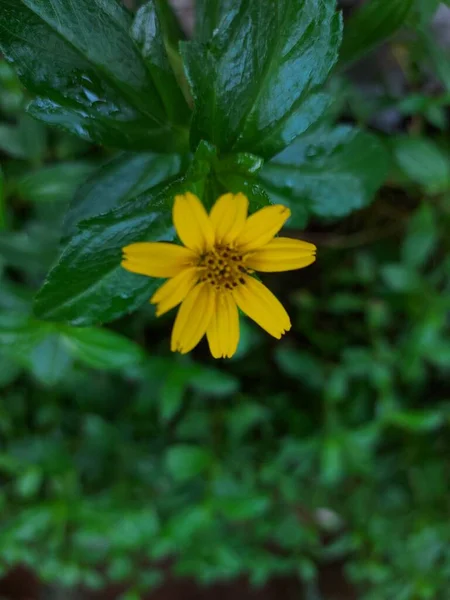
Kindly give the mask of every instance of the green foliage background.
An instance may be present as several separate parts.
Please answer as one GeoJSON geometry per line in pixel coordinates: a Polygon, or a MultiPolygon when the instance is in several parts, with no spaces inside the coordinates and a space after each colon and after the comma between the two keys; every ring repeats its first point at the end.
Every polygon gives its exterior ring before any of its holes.
{"type": "Polygon", "coordinates": [[[127,599],[161,582],[160,560],[171,559],[175,575],[189,575],[204,583],[246,575],[257,586],[276,575],[297,574],[318,599],[317,574],[322,565],[340,560],[363,600],[436,600],[447,598],[450,580],[449,460],[450,160],[449,130],[450,58],[434,38],[430,23],[439,2],[419,0],[371,0],[345,20],[341,47],[342,19],[333,0],[198,0],[195,37],[188,41],[166,1],[149,1],[134,15],[114,0],[0,0],[0,124],[0,575],[19,563],[29,566],[46,581],[64,586],[102,587],[105,582],[134,582],[127,599]],[[213,362],[203,345],[187,358],[168,353],[172,316],[156,321],[147,300],[158,284],[120,269],[121,247],[136,240],[175,240],[170,217],[172,197],[184,189],[197,192],[208,207],[223,190],[247,193],[253,210],[274,201],[292,207],[291,234],[317,243],[318,263],[306,270],[266,278],[290,311],[294,331],[277,343],[244,320],[238,354],[230,361],[213,362]],[[405,81],[401,95],[385,85],[375,95],[359,85],[357,69],[361,59],[371,62],[385,43],[405,81]],[[376,125],[387,110],[401,116],[395,128],[376,125]]]}

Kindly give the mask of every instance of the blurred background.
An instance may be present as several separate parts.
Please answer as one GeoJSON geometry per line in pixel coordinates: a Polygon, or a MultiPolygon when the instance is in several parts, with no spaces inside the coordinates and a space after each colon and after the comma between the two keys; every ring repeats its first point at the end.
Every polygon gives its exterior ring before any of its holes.
{"type": "MultiPolygon", "coordinates": [[[[10,67],[0,59],[0,595],[5,600],[78,599],[166,600],[239,598],[303,600],[448,600],[450,585],[450,506],[449,502],[450,346],[450,7],[433,0],[417,0],[404,23],[387,41],[381,35],[356,63],[336,70],[330,81],[336,119],[377,132],[390,153],[390,174],[371,206],[339,221],[311,221],[302,237],[318,244],[318,262],[308,269],[266,278],[292,314],[293,332],[276,343],[246,320],[237,357],[214,363],[204,345],[187,357],[169,354],[167,341],[173,316],[155,321],[149,306],[103,330],[91,328],[75,340],[63,326],[47,326],[30,318],[32,299],[58,252],[63,215],[78,188],[113,153],[50,129],[25,115],[27,96],[10,67]]],[[[187,33],[193,29],[192,1],[174,1],[187,33]]],[[[339,2],[349,24],[360,1],[339,2]]],[[[358,31],[369,46],[371,32],[358,31]]]]}

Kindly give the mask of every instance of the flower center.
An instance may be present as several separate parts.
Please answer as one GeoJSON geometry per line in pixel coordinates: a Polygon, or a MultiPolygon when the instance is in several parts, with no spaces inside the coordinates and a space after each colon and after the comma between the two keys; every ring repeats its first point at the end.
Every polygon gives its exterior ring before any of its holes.
{"type": "Polygon", "coordinates": [[[231,290],[245,283],[243,276],[247,271],[244,265],[242,254],[237,250],[225,245],[217,245],[212,250],[201,257],[199,264],[203,271],[201,281],[210,283],[218,290],[231,290]]]}

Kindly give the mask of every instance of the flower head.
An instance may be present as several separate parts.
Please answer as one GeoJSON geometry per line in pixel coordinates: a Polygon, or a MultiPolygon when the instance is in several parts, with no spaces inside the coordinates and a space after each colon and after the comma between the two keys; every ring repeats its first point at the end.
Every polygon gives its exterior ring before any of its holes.
{"type": "Polygon", "coordinates": [[[181,304],[172,330],[171,349],[182,353],[190,352],[206,334],[211,352],[215,358],[230,357],[236,352],[239,339],[239,308],[271,335],[278,339],[291,328],[291,322],[285,309],[269,289],[253,276],[254,271],[269,272],[287,271],[306,267],[315,261],[316,246],[308,242],[276,236],[290,215],[289,209],[281,205],[267,206],[248,217],[248,199],[242,194],[225,194],[218,199],[208,215],[201,201],[192,193],[175,197],[172,219],[183,246],[163,242],[131,244],[123,249],[124,255],[122,266],[129,271],[152,277],[169,278],[149,300],[156,305],[157,317],[181,304]]]}

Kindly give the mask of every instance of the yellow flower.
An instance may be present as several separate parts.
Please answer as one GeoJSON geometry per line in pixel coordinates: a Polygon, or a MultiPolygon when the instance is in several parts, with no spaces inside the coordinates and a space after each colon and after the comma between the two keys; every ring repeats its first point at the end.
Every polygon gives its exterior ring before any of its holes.
{"type": "Polygon", "coordinates": [[[173,212],[173,221],[179,237],[184,246],[161,242],[132,244],[124,248],[123,267],[129,271],[151,277],[168,278],[151,299],[151,303],[157,304],[157,317],[181,304],[173,327],[171,349],[185,354],[192,350],[206,334],[211,352],[215,358],[232,357],[236,351],[239,339],[239,308],[277,340],[292,327],[289,316],[277,298],[259,281],[252,276],[253,271],[272,272],[287,271],[305,267],[314,262],[316,247],[310,243],[289,238],[275,237],[290,216],[290,210],[282,205],[267,206],[248,217],[248,199],[242,194],[225,194],[219,198],[208,215],[201,201],[191,193],[175,197],[173,212]]]}

